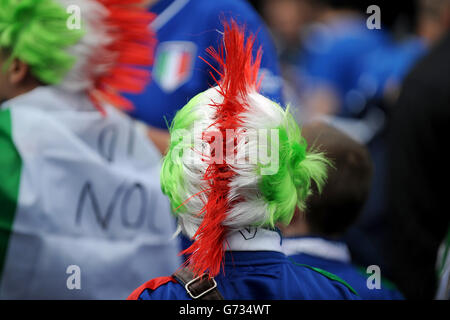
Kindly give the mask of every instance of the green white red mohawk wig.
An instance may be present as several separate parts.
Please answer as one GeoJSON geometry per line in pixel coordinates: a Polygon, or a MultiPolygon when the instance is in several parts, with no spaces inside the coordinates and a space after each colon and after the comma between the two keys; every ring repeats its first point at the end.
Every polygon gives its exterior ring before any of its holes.
{"type": "Polygon", "coordinates": [[[258,74],[262,51],[258,49],[255,60],[252,55],[255,38],[252,34],[246,39],[244,29],[233,21],[224,24],[223,43],[217,51],[209,47],[208,53],[220,65],[220,70],[215,70],[220,77],[216,82],[217,86],[197,95],[175,115],[171,128],[171,143],[161,171],[162,191],[169,196],[174,213],[178,218],[179,230],[194,240],[192,246],[182,252],[189,255],[189,264],[197,276],[206,272],[212,277],[220,272],[224,253],[227,247],[226,239],[228,234],[247,227],[257,227],[274,228],[277,221],[288,223],[291,219],[296,206],[303,207],[310,190],[311,181],[315,181],[320,190],[326,178],[327,161],[322,154],[306,152],[306,144],[292,115],[277,104],[258,93],[258,74]],[[270,154],[270,161],[263,159],[262,154],[270,154]]]}
{"type": "Polygon", "coordinates": [[[86,91],[100,111],[104,111],[100,104],[105,101],[122,109],[132,109],[132,103],[121,96],[120,92],[136,93],[141,91],[149,79],[149,72],[141,68],[151,65],[155,40],[154,35],[148,27],[154,17],[143,8],[137,6],[142,0],[0,0],[0,48],[10,53],[9,59],[17,58],[27,63],[33,75],[45,84],[58,85],[68,91],[86,91]],[[70,16],[77,13],[69,11],[70,7],[77,9],[81,23],[80,28],[70,28],[70,16]]]}

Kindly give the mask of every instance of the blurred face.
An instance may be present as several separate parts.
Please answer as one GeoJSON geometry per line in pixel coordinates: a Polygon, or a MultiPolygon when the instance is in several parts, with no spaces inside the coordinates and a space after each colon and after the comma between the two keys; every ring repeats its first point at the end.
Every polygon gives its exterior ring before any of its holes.
{"type": "Polygon", "coordinates": [[[264,4],[264,15],[270,27],[277,33],[286,39],[286,41],[295,41],[298,39],[301,28],[308,23],[311,17],[311,9],[308,1],[300,0],[267,0],[264,4]]]}
{"type": "Polygon", "coordinates": [[[421,37],[425,39],[428,43],[432,44],[440,39],[450,28],[450,0],[420,0],[419,3],[418,32],[421,37]]]}

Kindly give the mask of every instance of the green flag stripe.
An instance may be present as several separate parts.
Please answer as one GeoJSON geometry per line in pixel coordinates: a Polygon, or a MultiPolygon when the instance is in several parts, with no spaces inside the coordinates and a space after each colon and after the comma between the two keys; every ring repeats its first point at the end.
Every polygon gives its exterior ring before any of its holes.
{"type": "Polygon", "coordinates": [[[169,56],[167,52],[163,52],[158,55],[157,62],[156,70],[155,74],[157,78],[161,81],[167,71],[167,67],[168,57],[169,56]]]}
{"type": "Polygon", "coordinates": [[[9,239],[11,233],[18,200],[22,161],[12,139],[11,114],[10,110],[0,110],[0,282],[6,258],[9,239]]]}

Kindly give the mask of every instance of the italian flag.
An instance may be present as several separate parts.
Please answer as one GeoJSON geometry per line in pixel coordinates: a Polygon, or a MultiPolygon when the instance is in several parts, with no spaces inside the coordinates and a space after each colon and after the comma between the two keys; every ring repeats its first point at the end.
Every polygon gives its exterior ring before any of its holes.
{"type": "Polygon", "coordinates": [[[164,42],[160,44],[157,51],[155,65],[152,74],[154,79],[164,91],[171,92],[175,90],[183,84],[190,78],[193,65],[193,60],[196,49],[195,45],[190,42],[174,41],[172,42],[164,42]]]}
{"type": "Polygon", "coordinates": [[[178,242],[171,240],[175,227],[168,201],[161,191],[159,182],[160,154],[147,137],[146,127],[111,107],[106,108],[107,117],[100,115],[84,95],[65,93],[54,87],[41,87],[4,103],[0,110],[0,225],[0,299],[125,299],[136,287],[152,278],[166,275],[176,270],[180,263],[178,242]]]}

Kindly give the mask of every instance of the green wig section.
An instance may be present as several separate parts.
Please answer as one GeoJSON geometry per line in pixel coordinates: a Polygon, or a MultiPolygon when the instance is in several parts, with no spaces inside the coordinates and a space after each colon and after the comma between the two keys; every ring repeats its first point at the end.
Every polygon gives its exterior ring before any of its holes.
{"type": "Polygon", "coordinates": [[[77,60],[66,52],[67,48],[77,43],[84,34],[83,30],[71,30],[66,26],[69,15],[61,5],[51,0],[0,0],[0,48],[6,49],[10,55],[5,67],[15,58],[28,64],[33,75],[45,84],[59,84],[77,60]]]}
{"type": "Polygon", "coordinates": [[[194,145],[192,127],[198,116],[193,109],[203,101],[203,92],[193,98],[182,108],[176,114],[169,129],[171,139],[168,151],[164,158],[160,175],[160,179],[163,193],[169,197],[174,215],[185,212],[185,207],[181,205],[186,199],[185,181],[184,176],[185,172],[183,162],[184,150],[191,149],[194,145]]]}
{"type": "Polygon", "coordinates": [[[316,153],[312,151],[307,151],[307,144],[305,139],[301,135],[301,131],[297,123],[289,111],[289,107],[285,112],[279,105],[274,104],[276,108],[280,108],[284,115],[284,122],[278,127],[279,141],[269,141],[278,145],[279,155],[279,163],[278,170],[275,174],[269,175],[261,175],[261,164],[258,172],[261,176],[259,187],[264,199],[268,205],[268,219],[262,225],[273,228],[276,222],[289,223],[297,206],[301,209],[305,209],[305,203],[306,199],[311,193],[311,182],[313,181],[320,192],[326,180],[327,174],[327,167],[331,164],[322,153],[316,153]]]}

